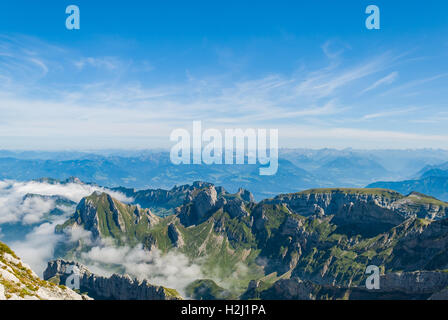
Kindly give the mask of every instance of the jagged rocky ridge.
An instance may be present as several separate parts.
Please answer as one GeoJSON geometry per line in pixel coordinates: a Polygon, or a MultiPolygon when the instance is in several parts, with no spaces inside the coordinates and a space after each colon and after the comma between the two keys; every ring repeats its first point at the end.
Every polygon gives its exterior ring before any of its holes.
{"type": "Polygon", "coordinates": [[[79,276],[80,288],[81,292],[87,292],[92,297],[96,299],[119,300],[178,300],[182,299],[176,290],[158,286],[151,285],[147,280],[140,281],[132,278],[128,275],[122,275],[114,274],[110,277],[105,277],[96,275],[90,272],[87,267],[79,263],[71,261],[67,261],[59,258],[58,260],[50,261],[44,273],[44,279],[59,283],[65,283],[67,279],[73,272],[73,267],[77,268],[76,274],[79,276]]]}
{"type": "MultiPolygon", "coordinates": [[[[448,204],[431,197],[416,193],[404,196],[396,192],[382,189],[316,189],[292,194],[282,195],[256,203],[248,191],[241,190],[232,195],[222,188],[206,183],[198,182],[191,186],[178,187],[182,195],[175,201],[182,199],[182,204],[170,209],[174,214],[161,218],[142,208],[123,204],[105,194],[94,194],[79,203],[76,213],[57,231],[64,232],[72,228],[83,228],[92,232],[93,238],[114,240],[118,244],[142,244],[146,250],[158,249],[164,252],[176,249],[186,255],[193,261],[201,261],[204,273],[213,270],[210,274],[224,281],[234,281],[234,290],[240,294],[246,291],[250,280],[262,281],[265,285],[257,291],[273,290],[278,286],[286,286],[292,283],[308,283],[324,288],[353,288],[359,290],[366,278],[365,271],[369,264],[378,265],[384,275],[400,272],[442,272],[448,269],[448,227],[447,212],[448,204]],[[241,264],[247,267],[246,272],[233,278],[241,264]]],[[[81,252],[89,245],[81,240],[74,248],[67,248],[66,253],[76,259],[81,259],[81,252]]],[[[418,298],[427,298],[444,291],[435,285],[431,292],[414,295],[418,298]]],[[[351,294],[340,297],[361,299],[362,295],[351,294]]],[[[333,291],[326,298],[335,298],[341,296],[333,291]]],[[[411,289],[396,297],[413,294],[411,289]]],[[[312,295],[311,297],[321,298],[325,295],[312,295]]]]}

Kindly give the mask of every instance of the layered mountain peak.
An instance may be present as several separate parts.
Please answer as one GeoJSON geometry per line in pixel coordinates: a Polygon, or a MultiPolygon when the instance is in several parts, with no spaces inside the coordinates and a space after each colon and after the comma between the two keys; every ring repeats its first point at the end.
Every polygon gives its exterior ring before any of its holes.
{"type": "Polygon", "coordinates": [[[150,209],[143,209],[136,205],[131,205],[125,204],[115,199],[108,194],[99,192],[94,192],[93,194],[82,199],[78,205],[72,218],[65,223],[61,228],[72,227],[77,227],[81,226],[86,230],[91,232],[94,238],[102,237],[104,238],[111,237],[119,241],[124,238],[133,243],[138,242],[142,235],[149,230],[149,227],[158,223],[160,219],[151,213],[150,209]]]}

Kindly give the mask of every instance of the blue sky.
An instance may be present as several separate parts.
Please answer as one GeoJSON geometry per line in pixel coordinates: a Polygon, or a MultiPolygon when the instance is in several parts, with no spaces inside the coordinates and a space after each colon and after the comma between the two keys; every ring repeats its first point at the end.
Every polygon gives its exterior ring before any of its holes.
{"type": "Polygon", "coordinates": [[[81,149],[170,147],[169,134],[175,128],[191,128],[193,121],[201,119],[205,128],[278,128],[282,147],[389,148],[448,148],[447,110],[448,82],[448,25],[446,1],[256,1],[59,1],[34,1],[17,0],[0,2],[0,149],[81,149]],[[65,7],[71,4],[77,4],[81,11],[81,30],[70,31],[65,28],[65,7]],[[365,29],[365,9],[371,3],[381,9],[381,30],[365,29]]]}

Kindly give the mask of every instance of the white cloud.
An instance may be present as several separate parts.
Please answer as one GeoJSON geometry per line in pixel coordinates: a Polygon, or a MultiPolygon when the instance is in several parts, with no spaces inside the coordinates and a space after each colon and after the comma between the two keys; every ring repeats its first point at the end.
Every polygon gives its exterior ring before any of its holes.
{"type": "Polygon", "coordinates": [[[398,72],[393,72],[388,75],[378,80],[370,86],[361,92],[361,94],[375,89],[382,85],[387,84],[392,84],[398,77],[398,72]]]}
{"type": "Polygon", "coordinates": [[[96,68],[103,68],[109,70],[113,70],[117,69],[121,67],[121,63],[119,59],[112,57],[105,57],[99,58],[91,57],[87,57],[74,62],[74,65],[79,69],[83,69],[88,66],[96,68]]]}
{"type": "Polygon", "coordinates": [[[367,114],[362,117],[362,120],[376,119],[379,118],[387,117],[391,117],[403,114],[407,114],[415,111],[419,109],[418,108],[412,107],[410,108],[401,109],[386,111],[380,112],[367,114]]]}
{"type": "Polygon", "coordinates": [[[34,228],[31,232],[26,235],[25,239],[19,241],[15,241],[9,244],[11,247],[22,260],[29,265],[35,273],[41,276],[46,267],[47,262],[53,258],[54,250],[57,243],[62,240],[62,236],[54,233],[54,229],[57,224],[64,223],[62,219],[51,222],[44,223],[34,228]]]}
{"type": "MultiPolygon", "coordinates": [[[[20,222],[24,224],[31,224],[39,222],[43,217],[46,214],[56,207],[54,198],[34,197],[23,198],[28,194],[33,194],[45,196],[61,196],[77,203],[83,198],[91,194],[96,191],[109,193],[113,197],[123,202],[132,202],[133,199],[127,197],[120,192],[116,192],[97,186],[78,183],[72,183],[62,184],[58,183],[52,184],[34,181],[25,182],[21,182],[9,180],[2,180],[0,183],[0,206],[2,209],[0,212],[0,224],[11,222],[20,222]]],[[[59,209],[68,212],[74,208],[60,205],[59,209]]]]}
{"type": "Polygon", "coordinates": [[[89,252],[83,253],[82,257],[91,271],[96,270],[95,272],[100,273],[106,276],[111,275],[108,271],[103,269],[102,265],[118,265],[124,268],[125,273],[142,280],[147,279],[151,284],[164,286],[170,288],[174,288],[183,294],[183,289],[191,282],[198,279],[204,278],[200,265],[191,262],[184,254],[174,251],[163,254],[157,249],[152,249],[150,252],[143,250],[140,245],[132,248],[125,246],[120,247],[106,246],[97,246],[92,248],[89,252]]]}

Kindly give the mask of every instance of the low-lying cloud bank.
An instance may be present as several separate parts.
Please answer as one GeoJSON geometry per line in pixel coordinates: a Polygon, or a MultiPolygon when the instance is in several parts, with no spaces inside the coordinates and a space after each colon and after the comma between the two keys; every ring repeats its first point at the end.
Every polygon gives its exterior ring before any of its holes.
{"type": "Polygon", "coordinates": [[[84,197],[91,195],[94,191],[106,192],[120,201],[125,202],[132,202],[133,199],[127,197],[122,193],[113,191],[102,187],[74,182],[72,183],[51,183],[35,181],[21,182],[10,180],[1,180],[0,185],[0,224],[20,222],[26,224],[38,223],[44,215],[56,207],[55,195],[77,203],[84,197]],[[27,195],[34,195],[34,194],[48,197],[24,197],[27,195]]]}
{"type": "Polygon", "coordinates": [[[204,278],[200,265],[190,262],[187,256],[179,252],[173,251],[164,254],[159,250],[154,248],[150,251],[144,250],[141,245],[132,248],[127,246],[116,247],[108,245],[94,247],[82,255],[83,262],[87,265],[92,272],[106,276],[110,276],[110,272],[104,270],[103,265],[117,265],[123,268],[124,273],[128,274],[138,279],[147,279],[151,284],[164,286],[170,288],[176,288],[182,295],[185,287],[195,280],[204,278]]]}
{"type": "MultiPolygon", "coordinates": [[[[6,237],[8,229],[21,230],[30,230],[21,238],[8,243],[17,253],[37,274],[41,275],[48,261],[53,258],[55,248],[58,242],[62,241],[63,237],[54,233],[56,225],[63,223],[74,211],[78,202],[84,197],[91,195],[94,191],[106,192],[117,199],[124,202],[132,202],[133,200],[120,193],[102,187],[75,182],[63,183],[52,183],[36,181],[21,182],[10,180],[0,180],[0,231],[0,241],[6,237]]],[[[82,236],[73,233],[74,238],[82,236]]]]}

